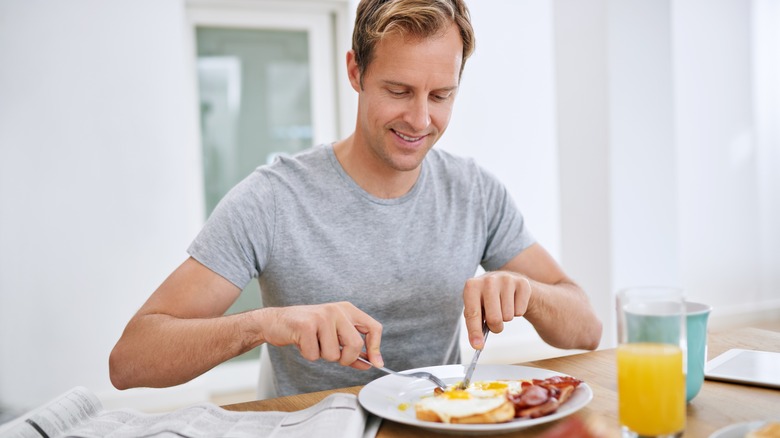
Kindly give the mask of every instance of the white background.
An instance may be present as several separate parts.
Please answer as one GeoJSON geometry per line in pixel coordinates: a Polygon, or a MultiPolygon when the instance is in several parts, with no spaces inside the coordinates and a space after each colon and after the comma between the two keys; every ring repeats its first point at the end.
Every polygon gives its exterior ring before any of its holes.
{"type": "MultiPolygon", "coordinates": [[[[612,345],[613,295],[618,288],[636,284],[674,284],[687,288],[690,299],[714,305],[714,319],[780,314],[780,153],[778,99],[778,10],[770,0],[472,0],[470,5],[477,37],[477,51],[468,63],[451,125],[439,147],[474,157],[506,183],[538,239],[589,292],[606,327],[603,347],[612,345]]],[[[108,355],[127,321],[159,283],[186,257],[185,249],[204,220],[195,77],[187,45],[184,0],[97,1],[0,0],[0,405],[24,410],[79,384],[109,399],[122,400],[108,380],[108,355]]],[[[490,341],[509,357],[533,357],[533,351],[512,351],[508,337],[494,336],[490,341]]],[[[175,388],[151,393],[158,400],[172,394],[183,404],[202,396],[199,390],[173,392],[175,388]]],[[[515,336],[529,338],[522,329],[515,336]]]]}

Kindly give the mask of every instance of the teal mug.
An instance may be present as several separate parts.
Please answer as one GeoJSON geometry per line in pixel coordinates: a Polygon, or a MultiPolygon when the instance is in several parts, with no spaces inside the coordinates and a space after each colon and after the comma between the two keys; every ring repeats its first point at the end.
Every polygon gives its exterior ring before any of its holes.
{"type": "MultiPolygon", "coordinates": [[[[626,313],[626,319],[628,338],[629,342],[658,342],[672,344],[677,344],[680,337],[681,324],[679,312],[674,316],[674,303],[666,302],[658,302],[641,309],[628,309],[626,313]]],[[[690,402],[699,392],[703,383],[707,349],[707,327],[708,317],[712,308],[707,304],[685,301],[686,318],[687,370],[686,381],[686,402],[690,402]]]]}
{"type": "Polygon", "coordinates": [[[711,306],[701,303],[686,301],[686,306],[687,356],[686,397],[686,401],[689,402],[699,393],[704,380],[704,370],[706,362],[707,348],[707,324],[709,315],[712,309],[711,306]]]}

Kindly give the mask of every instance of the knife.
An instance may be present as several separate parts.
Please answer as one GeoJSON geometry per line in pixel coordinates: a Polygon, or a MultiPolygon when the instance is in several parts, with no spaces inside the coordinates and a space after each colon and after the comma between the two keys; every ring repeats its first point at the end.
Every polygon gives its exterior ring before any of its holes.
{"type": "Polygon", "coordinates": [[[483,345],[482,349],[476,349],[472,358],[471,362],[466,370],[466,374],[464,378],[459,387],[461,389],[465,389],[469,386],[478,361],[480,355],[485,346],[488,335],[490,332],[486,323],[483,320],[483,327],[482,329],[484,338],[483,339],[483,345]]]}

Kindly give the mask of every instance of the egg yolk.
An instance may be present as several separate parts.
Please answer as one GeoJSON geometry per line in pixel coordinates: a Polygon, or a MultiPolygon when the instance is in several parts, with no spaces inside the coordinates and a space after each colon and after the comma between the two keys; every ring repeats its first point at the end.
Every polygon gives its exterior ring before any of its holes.
{"type": "Polygon", "coordinates": [[[469,399],[471,396],[468,391],[464,390],[454,389],[443,393],[443,396],[449,399],[469,399]]]}
{"type": "Polygon", "coordinates": [[[506,383],[495,381],[490,381],[481,388],[484,390],[502,390],[506,389],[508,385],[506,383]]]}

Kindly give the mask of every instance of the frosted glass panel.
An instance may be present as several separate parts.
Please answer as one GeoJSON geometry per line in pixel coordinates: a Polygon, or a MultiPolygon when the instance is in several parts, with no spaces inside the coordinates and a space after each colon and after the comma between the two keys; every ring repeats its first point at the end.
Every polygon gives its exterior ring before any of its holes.
{"type": "MultiPolygon", "coordinates": [[[[226,192],[260,165],[271,162],[277,154],[290,154],[312,146],[310,67],[308,56],[308,37],[307,32],[257,29],[237,29],[200,27],[196,29],[197,47],[197,61],[206,207],[209,215],[226,192]]],[[[259,284],[253,280],[227,313],[236,313],[261,306],[259,284]]],[[[255,349],[237,359],[257,358],[259,351],[255,349]]]]}
{"type": "Polygon", "coordinates": [[[307,33],[302,31],[289,31],[254,29],[197,28],[199,90],[207,212],[211,212],[216,204],[227,191],[259,165],[270,162],[276,154],[293,153],[311,146],[312,136],[310,74],[307,33]]]}

